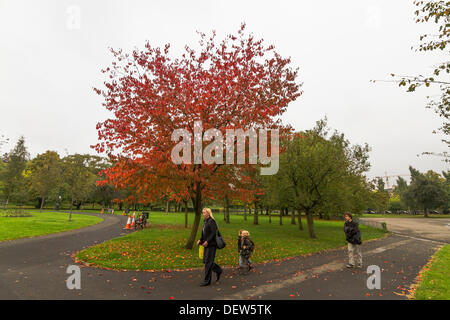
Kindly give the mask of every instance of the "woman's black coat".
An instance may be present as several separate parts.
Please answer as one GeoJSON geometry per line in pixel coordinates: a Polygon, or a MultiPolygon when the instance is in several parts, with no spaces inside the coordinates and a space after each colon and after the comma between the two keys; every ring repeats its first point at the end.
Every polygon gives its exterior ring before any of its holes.
{"type": "Polygon", "coordinates": [[[200,240],[201,244],[205,241],[209,242],[208,243],[208,247],[213,246],[217,246],[216,242],[217,226],[215,220],[210,217],[204,221],[204,223],[200,240]]]}

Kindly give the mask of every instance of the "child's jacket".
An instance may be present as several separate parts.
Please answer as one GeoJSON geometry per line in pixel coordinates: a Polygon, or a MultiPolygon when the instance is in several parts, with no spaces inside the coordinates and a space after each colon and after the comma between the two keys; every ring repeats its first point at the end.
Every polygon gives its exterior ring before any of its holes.
{"type": "Polygon", "coordinates": [[[253,241],[249,238],[244,238],[244,239],[241,244],[241,249],[240,253],[242,257],[248,259],[251,255],[253,253],[254,249],[255,246],[253,241]]]}

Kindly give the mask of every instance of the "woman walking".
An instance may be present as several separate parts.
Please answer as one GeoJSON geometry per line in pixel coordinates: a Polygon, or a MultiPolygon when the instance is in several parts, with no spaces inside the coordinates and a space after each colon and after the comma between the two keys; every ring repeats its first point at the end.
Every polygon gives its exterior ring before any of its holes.
{"type": "Polygon", "coordinates": [[[214,261],[217,247],[216,240],[216,236],[218,228],[213,216],[212,212],[210,208],[204,208],[202,212],[204,219],[204,223],[202,231],[201,239],[197,241],[197,245],[202,245],[205,249],[203,258],[203,262],[205,265],[205,276],[204,280],[201,284],[201,286],[206,286],[210,285],[211,281],[212,272],[214,271],[217,275],[216,282],[218,282],[223,271],[221,267],[217,265],[214,261]]]}
{"type": "Polygon", "coordinates": [[[357,222],[353,221],[351,213],[345,213],[345,219],[346,221],[344,225],[344,230],[348,244],[349,263],[346,268],[353,268],[355,265],[355,258],[356,256],[357,267],[362,268],[362,258],[361,245],[362,243],[361,238],[361,234],[357,222]]]}

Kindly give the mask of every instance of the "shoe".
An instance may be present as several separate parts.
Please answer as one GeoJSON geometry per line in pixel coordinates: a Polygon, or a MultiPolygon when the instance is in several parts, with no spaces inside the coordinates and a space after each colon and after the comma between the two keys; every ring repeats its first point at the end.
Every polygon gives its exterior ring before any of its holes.
{"type": "Polygon", "coordinates": [[[357,267],[358,268],[362,268],[362,264],[358,264],[357,267]]]}
{"type": "Polygon", "coordinates": [[[199,285],[203,287],[204,286],[209,286],[210,284],[210,282],[203,282],[199,285]]]}
{"type": "Polygon", "coordinates": [[[351,264],[347,264],[346,267],[348,268],[352,268],[355,266],[351,264]]]}
{"type": "Polygon", "coordinates": [[[218,282],[220,278],[223,271],[219,272],[221,273],[217,273],[216,283],[217,282],[218,282]]]}

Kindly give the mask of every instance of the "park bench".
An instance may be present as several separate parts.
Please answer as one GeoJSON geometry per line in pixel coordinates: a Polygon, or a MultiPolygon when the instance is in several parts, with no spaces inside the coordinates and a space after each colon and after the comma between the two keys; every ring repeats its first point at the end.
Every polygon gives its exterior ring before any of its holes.
{"type": "Polygon", "coordinates": [[[145,228],[148,222],[149,213],[147,212],[143,212],[141,213],[140,213],[138,218],[135,223],[135,229],[141,228],[141,229],[145,228]]]}

